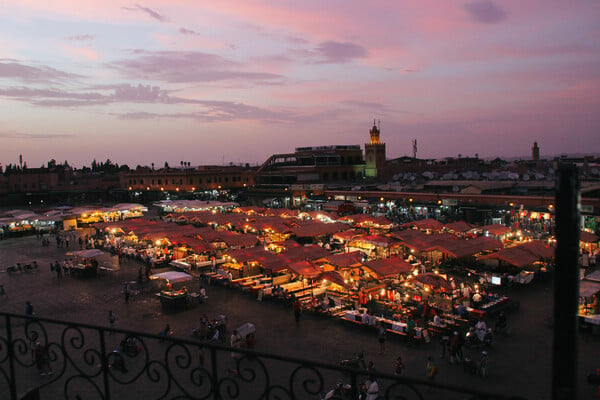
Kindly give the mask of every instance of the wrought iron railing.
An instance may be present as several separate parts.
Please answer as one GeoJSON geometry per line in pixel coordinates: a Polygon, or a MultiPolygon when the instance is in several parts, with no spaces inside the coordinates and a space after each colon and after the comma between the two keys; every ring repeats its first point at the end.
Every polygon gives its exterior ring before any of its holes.
{"type": "MultiPolygon", "coordinates": [[[[336,399],[358,399],[363,389],[360,383],[369,378],[367,371],[242,349],[235,349],[222,345],[90,325],[5,313],[0,313],[0,399],[62,398],[67,399],[265,399],[318,399],[342,381],[345,385],[336,399]],[[115,352],[124,337],[133,337],[132,345],[115,352]]],[[[379,385],[379,399],[509,399],[512,397],[479,392],[461,387],[381,373],[373,373],[379,385]]]]}

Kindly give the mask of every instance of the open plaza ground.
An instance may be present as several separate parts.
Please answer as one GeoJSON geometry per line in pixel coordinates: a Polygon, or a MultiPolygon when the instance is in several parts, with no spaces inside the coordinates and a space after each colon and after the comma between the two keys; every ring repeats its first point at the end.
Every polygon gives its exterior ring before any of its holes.
{"type": "MultiPolygon", "coordinates": [[[[60,279],[50,269],[50,264],[64,259],[68,248],[58,248],[54,245],[43,247],[35,236],[0,240],[0,282],[5,288],[7,297],[0,300],[0,310],[11,313],[25,313],[25,301],[31,301],[37,316],[95,325],[108,326],[108,311],[113,310],[117,316],[115,327],[156,334],[168,323],[176,337],[191,339],[191,333],[203,313],[212,318],[220,314],[227,315],[229,331],[249,321],[256,326],[255,351],[336,364],[358,352],[363,352],[367,362],[372,361],[379,372],[392,373],[396,356],[401,355],[405,363],[407,377],[425,379],[425,364],[428,356],[432,356],[440,367],[436,382],[464,386],[501,394],[522,396],[528,399],[546,399],[551,398],[553,281],[535,282],[529,285],[501,289],[503,293],[520,303],[520,309],[508,315],[509,335],[495,338],[489,353],[489,375],[485,378],[465,374],[460,366],[448,364],[448,358],[440,359],[441,347],[436,336],[431,342],[409,347],[401,337],[388,337],[385,354],[380,354],[375,332],[337,320],[304,313],[296,326],[292,306],[273,300],[259,302],[256,297],[231,288],[220,286],[207,286],[208,303],[195,304],[183,310],[171,311],[163,309],[153,289],[147,283],[134,290],[127,303],[122,292],[124,281],[135,281],[140,264],[134,260],[113,258],[119,265],[118,271],[86,279],[64,276],[60,279]],[[40,270],[36,273],[20,273],[9,275],[4,270],[17,262],[28,263],[36,260],[40,270]]],[[[600,366],[600,337],[583,330],[579,336],[579,353],[580,399],[597,399],[597,388],[585,382],[585,376],[600,366]]],[[[32,388],[44,382],[45,377],[31,375],[27,387],[32,388]]],[[[201,281],[191,281],[187,287],[191,292],[198,291],[201,281]]],[[[481,350],[466,349],[465,353],[476,358],[481,350]]],[[[0,393],[0,398],[6,398],[6,393],[0,393]]],[[[5,329],[2,321],[0,330],[5,329]]]]}

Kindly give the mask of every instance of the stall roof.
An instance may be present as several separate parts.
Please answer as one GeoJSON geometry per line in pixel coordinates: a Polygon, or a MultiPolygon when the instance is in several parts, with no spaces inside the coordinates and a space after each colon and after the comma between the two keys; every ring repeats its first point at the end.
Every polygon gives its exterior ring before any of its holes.
{"type": "Polygon", "coordinates": [[[586,298],[591,297],[600,292],[600,284],[599,282],[589,281],[584,279],[580,281],[579,288],[579,295],[580,297],[584,297],[586,298]]]}
{"type": "Polygon", "coordinates": [[[402,227],[415,227],[419,229],[430,230],[437,231],[442,229],[444,225],[440,222],[434,219],[429,218],[425,219],[408,222],[402,225],[402,227]]]}
{"type": "Polygon", "coordinates": [[[193,276],[189,274],[183,272],[177,271],[168,271],[157,274],[151,275],[149,278],[152,280],[160,279],[161,280],[166,280],[172,283],[176,283],[188,281],[192,280],[193,276]]]}
{"type": "Polygon", "coordinates": [[[581,231],[580,234],[580,240],[581,242],[590,243],[597,243],[600,239],[597,235],[585,231],[581,231]]]}
{"type": "Polygon", "coordinates": [[[493,225],[489,225],[483,226],[479,229],[492,235],[497,236],[503,235],[512,232],[511,228],[500,224],[491,224],[493,225]]]}
{"type": "Polygon", "coordinates": [[[318,276],[321,272],[320,268],[312,262],[304,260],[302,261],[292,262],[287,265],[287,269],[299,275],[310,278],[318,276]]]}
{"type": "Polygon", "coordinates": [[[421,283],[435,288],[439,288],[445,291],[452,291],[452,285],[443,277],[437,274],[433,273],[422,273],[424,274],[419,274],[415,276],[410,276],[409,280],[417,281],[421,283]]]}
{"type": "Polygon", "coordinates": [[[455,222],[444,224],[444,228],[450,231],[458,232],[462,233],[467,232],[473,229],[473,225],[470,224],[464,221],[455,221],[455,222]]]}
{"type": "Polygon", "coordinates": [[[555,254],[555,248],[546,244],[541,241],[537,240],[533,240],[533,241],[520,244],[517,247],[524,249],[537,256],[540,258],[554,258],[555,254]]]}
{"type": "Polygon", "coordinates": [[[424,251],[433,247],[434,246],[440,246],[448,243],[457,242],[460,240],[454,235],[447,233],[428,235],[421,231],[417,230],[405,230],[407,231],[394,232],[390,235],[401,240],[405,246],[420,252],[424,251]]]}
{"type": "Polygon", "coordinates": [[[362,264],[362,260],[363,254],[359,251],[354,251],[347,253],[341,253],[330,255],[324,258],[328,263],[332,265],[342,269],[347,268],[358,266],[362,264]]]}
{"type": "Polygon", "coordinates": [[[413,265],[409,263],[402,258],[398,256],[391,256],[391,257],[384,259],[367,262],[364,263],[365,266],[376,274],[378,278],[384,278],[393,276],[398,274],[410,272],[413,268],[413,265]]]}
{"type": "Polygon", "coordinates": [[[497,259],[505,262],[516,267],[522,268],[531,265],[540,259],[539,257],[524,249],[514,246],[516,247],[512,247],[503,249],[498,252],[487,255],[482,256],[477,258],[477,260],[488,259],[497,259]]]}
{"type": "Polygon", "coordinates": [[[364,236],[360,236],[354,239],[355,242],[359,242],[366,243],[376,246],[381,247],[388,247],[398,242],[394,238],[383,235],[366,235],[364,236]]]}
{"type": "Polygon", "coordinates": [[[300,227],[291,229],[293,235],[297,237],[312,237],[324,235],[329,234],[333,234],[347,229],[347,225],[340,223],[329,223],[329,224],[313,221],[309,223],[303,223],[300,227]]]}
{"type": "Polygon", "coordinates": [[[501,242],[488,237],[479,237],[469,240],[462,240],[448,241],[426,248],[426,251],[434,250],[438,250],[457,258],[467,257],[485,251],[501,249],[503,247],[501,242]]]}
{"type": "Polygon", "coordinates": [[[350,229],[344,231],[338,232],[333,234],[333,237],[338,239],[344,241],[350,240],[358,236],[366,234],[360,230],[350,229]]]}
{"type": "Polygon", "coordinates": [[[322,272],[312,280],[316,281],[320,281],[327,280],[340,286],[347,288],[351,287],[350,285],[345,282],[344,283],[344,278],[336,271],[325,271],[327,272],[322,272]]]}
{"type": "Polygon", "coordinates": [[[260,246],[256,246],[254,247],[241,249],[229,251],[225,254],[235,260],[239,263],[250,262],[260,262],[261,258],[264,258],[273,255],[260,246]]]}

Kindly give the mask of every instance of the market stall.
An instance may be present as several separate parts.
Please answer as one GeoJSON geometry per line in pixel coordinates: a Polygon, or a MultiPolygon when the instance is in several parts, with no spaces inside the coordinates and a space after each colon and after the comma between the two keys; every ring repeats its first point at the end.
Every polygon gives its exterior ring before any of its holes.
{"type": "Polygon", "coordinates": [[[193,276],[183,272],[175,271],[169,271],[149,276],[150,280],[157,282],[159,287],[161,290],[155,294],[159,297],[162,307],[176,307],[187,306],[191,302],[193,298],[198,296],[194,293],[189,293],[185,285],[178,289],[174,288],[173,285],[182,284],[192,280],[193,276]]]}

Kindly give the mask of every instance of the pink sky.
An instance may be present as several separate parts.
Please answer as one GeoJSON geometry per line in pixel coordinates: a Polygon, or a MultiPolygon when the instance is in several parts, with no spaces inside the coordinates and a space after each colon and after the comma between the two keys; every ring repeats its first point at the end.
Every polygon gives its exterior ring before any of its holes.
{"type": "Polygon", "coordinates": [[[365,144],[373,118],[381,120],[382,140],[386,142],[388,159],[412,153],[411,140],[418,139],[420,158],[455,156],[505,157],[528,156],[533,142],[538,141],[543,155],[600,152],[600,1],[567,2],[555,0],[452,1],[424,0],[413,2],[331,0],[327,1],[151,1],[143,2],[22,0],[2,7],[0,22],[0,164],[17,163],[20,153],[32,168],[53,158],[80,166],[107,159],[132,166],[189,161],[193,164],[261,163],[273,153],[292,152],[295,147],[340,144],[365,144]]]}

